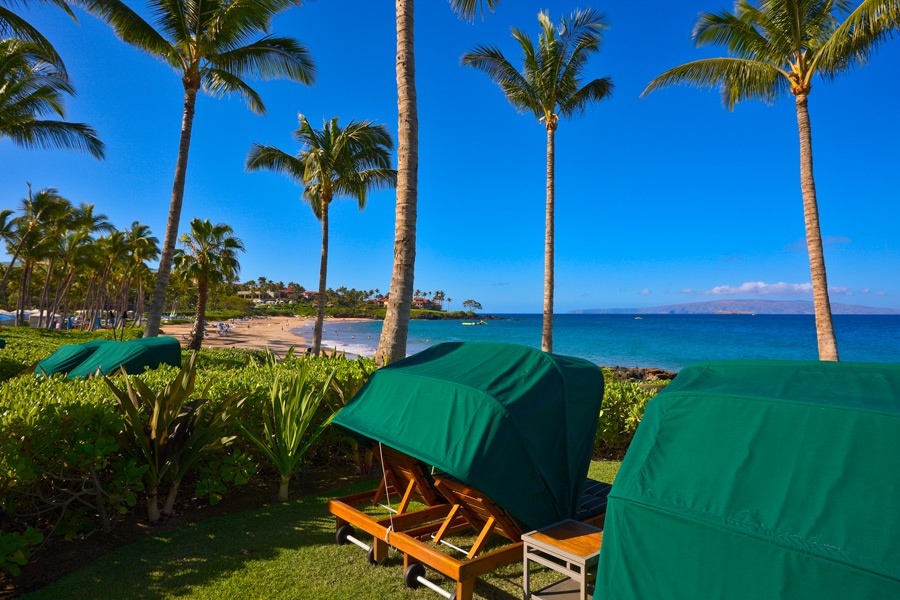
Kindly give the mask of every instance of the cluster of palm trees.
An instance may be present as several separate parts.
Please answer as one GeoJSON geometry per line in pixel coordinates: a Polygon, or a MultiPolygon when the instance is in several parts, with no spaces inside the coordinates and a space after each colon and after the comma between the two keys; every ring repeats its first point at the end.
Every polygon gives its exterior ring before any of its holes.
{"type": "MultiPolygon", "coordinates": [[[[136,221],[127,230],[116,230],[105,215],[95,211],[94,205],[82,202],[76,206],[51,187],[34,192],[29,186],[28,195],[21,200],[18,212],[7,209],[0,211],[0,235],[11,258],[0,281],[0,298],[5,304],[10,296],[15,296],[18,324],[23,324],[26,307],[37,306],[40,312],[38,326],[51,326],[55,314],[65,315],[76,311],[83,316],[82,327],[93,327],[99,317],[107,315],[111,311],[120,317],[133,309],[139,324],[145,287],[152,284],[153,275],[147,264],[159,257],[158,239],[152,236],[148,226],[136,221]]],[[[118,318],[116,324],[124,327],[125,319],[118,318]]]]}

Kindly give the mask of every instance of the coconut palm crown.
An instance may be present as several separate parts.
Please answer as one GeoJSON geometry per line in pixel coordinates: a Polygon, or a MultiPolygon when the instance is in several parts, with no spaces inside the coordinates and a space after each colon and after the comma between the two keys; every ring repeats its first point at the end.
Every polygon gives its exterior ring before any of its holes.
{"type": "Polygon", "coordinates": [[[360,210],[364,209],[370,190],[394,188],[398,174],[390,166],[393,142],[386,127],[370,121],[350,122],[341,129],[337,117],[325,122],[322,129],[316,130],[309,123],[305,116],[299,115],[299,127],[293,135],[303,148],[294,157],[274,147],[254,143],[247,157],[246,168],[250,170],[270,170],[287,176],[304,187],[302,196],[310,205],[322,228],[322,245],[317,310],[312,349],[315,355],[319,355],[326,306],[327,262],[329,247],[329,206],[333,199],[340,197],[356,198],[360,210]]]}
{"type": "Polygon", "coordinates": [[[158,335],[178,232],[197,93],[202,91],[215,97],[237,93],[255,114],[264,114],[265,108],[260,96],[246,81],[250,77],[265,79],[283,78],[308,85],[314,81],[315,68],[308,49],[293,38],[273,36],[269,32],[272,18],[289,7],[302,5],[300,0],[146,0],[147,12],[153,16],[153,26],[119,0],[79,0],[79,4],[112,26],[119,38],[170,65],[181,77],[184,89],[183,119],[168,219],[157,276],[144,335],[149,338],[158,335]]]}
{"type": "Polygon", "coordinates": [[[642,94],[677,84],[720,88],[726,108],[731,109],[739,102],[755,99],[770,103],[789,94],[794,95],[800,142],[800,178],[812,283],[819,356],[821,360],[837,361],[839,357],[831,313],[813,170],[812,148],[808,98],[816,75],[831,79],[857,65],[864,63],[879,44],[889,38],[900,22],[900,0],[867,0],[852,11],[852,3],[842,0],[763,0],[754,5],[746,0],[739,0],[733,12],[702,13],[692,33],[697,46],[718,45],[726,47],[732,56],[699,60],[670,69],[653,80],[642,94]]]}
{"type": "Polygon", "coordinates": [[[6,138],[19,147],[33,149],[63,148],[86,152],[98,159],[104,158],[104,146],[95,130],[86,124],[41,118],[49,114],[54,114],[61,118],[65,117],[64,95],[74,96],[75,91],[66,74],[54,61],[54,57],[39,45],[25,40],[11,38],[0,40],[0,141],[6,138]]]}
{"type": "Polygon", "coordinates": [[[613,89],[612,80],[608,77],[595,79],[583,84],[582,78],[588,59],[599,52],[602,39],[602,32],[606,27],[603,14],[591,9],[575,11],[562,19],[558,27],[551,20],[547,12],[541,12],[538,16],[540,30],[537,47],[528,35],[518,28],[512,28],[512,36],[520,45],[525,58],[521,72],[509,62],[497,47],[482,44],[462,57],[462,64],[483,71],[499,86],[511,104],[520,112],[532,112],[547,130],[547,164],[544,292],[542,334],[542,350],[552,352],[554,280],[555,214],[555,133],[560,118],[570,118],[584,113],[590,105],[610,97],[613,89]]]}

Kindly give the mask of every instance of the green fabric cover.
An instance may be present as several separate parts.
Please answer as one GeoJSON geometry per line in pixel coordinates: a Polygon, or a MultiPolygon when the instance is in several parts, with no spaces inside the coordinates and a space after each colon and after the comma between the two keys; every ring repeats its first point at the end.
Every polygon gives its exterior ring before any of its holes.
{"type": "Polygon", "coordinates": [[[70,344],[61,346],[59,349],[46,358],[39,362],[35,369],[35,375],[52,375],[58,373],[68,374],[72,370],[82,363],[102,345],[111,342],[108,340],[94,340],[81,344],[70,344]]]}
{"type": "Polygon", "coordinates": [[[685,368],[663,392],[650,402],[610,493],[595,597],[615,599],[726,598],[730,600],[787,599],[900,599],[900,468],[900,364],[803,362],[799,361],[724,361],[703,363],[685,368]]]}
{"type": "Polygon", "coordinates": [[[104,375],[118,370],[121,365],[128,374],[142,374],[145,370],[157,368],[161,364],[168,364],[177,367],[181,367],[181,349],[178,340],[170,336],[162,336],[153,338],[143,338],[120,342],[108,342],[102,345],[80,364],[69,372],[68,379],[74,379],[78,377],[86,378],[98,374],[104,375]]]}
{"type": "Polygon", "coordinates": [[[519,345],[492,343],[442,343],[374,372],[367,383],[332,422],[364,438],[378,441],[432,465],[480,490],[529,528],[538,528],[574,516],[591,458],[603,391],[603,374],[596,365],[581,359],[555,355],[519,345]]]}

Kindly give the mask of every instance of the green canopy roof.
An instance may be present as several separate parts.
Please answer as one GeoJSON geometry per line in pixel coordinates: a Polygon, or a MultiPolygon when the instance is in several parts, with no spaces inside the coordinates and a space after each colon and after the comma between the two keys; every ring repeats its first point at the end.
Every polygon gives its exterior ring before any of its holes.
{"type": "Polygon", "coordinates": [[[68,379],[85,378],[97,374],[108,374],[123,366],[128,374],[141,374],[147,369],[153,369],[162,364],[169,364],[177,367],[181,365],[181,350],[179,342],[172,336],[162,336],[154,338],[144,338],[120,342],[104,340],[95,340],[79,345],[65,345],[38,364],[35,373],[68,373],[68,379]]]}
{"type": "Polygon", "coordinates": [[[610,493],[597,582],[598,598],[726,598],[730,600],[839,598],[868,599],[900,598],[900,468],[900,364],[878,364],[783,361],[727,361],[696,364],[683,370],[649,405],[610,493]]]}
{"type": "Polygon", "coordinates": [[[93,340],[82,344],[70,344],[62,346],[49,356],[38,363],[35,369],[35,375],[52,375],[58,373],[68,374],[72,370],[82,363],[102,345],[111,342],[108,340],[93,340]]]}
{"type": "Polygon", "coordinates": [[[419,459],[479,489],[528,527],[537,528],[574,516],[592,453],[603,390],[603,378],[599,367],[585,360],[550,354],[523,346],[494,343],[443,343],[374,372],[365,386],[332,422],[364,438],[380,442],[419,459]]]}

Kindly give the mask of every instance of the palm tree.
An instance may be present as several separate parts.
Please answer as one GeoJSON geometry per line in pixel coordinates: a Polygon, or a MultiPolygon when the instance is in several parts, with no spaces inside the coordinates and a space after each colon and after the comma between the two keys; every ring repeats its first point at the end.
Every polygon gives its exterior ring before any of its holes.
{"type": "Polygon", "coordinates": [[[589,105],[607,99],[612,94],[613,84],[609,77],[592,80],[582,86],[582,73],[590,56],[599,53],[602,38],[601,31],[606,28],[603,15],[591,9],[574,12],[555,27],[546,11],[538,14],[541,31],[536,48],[529,36],[517,28],[513,28],[512,36],[519,43],[524,54],[523,70],[519,72],[496,47],[481,45],[462,56],[462,63],[484,72],[499,86],[511,104],[519,111],[533,113],[547,130],[546,224],[545,229],[544,286],[542,334],[542,350],[552,353],[554,280],[555,229],[555,134],[560,117],[569,118],[584,113],[589,105]]]}
{"type": "Polygon", "coordinates": [[[800,180],[811,274],[819,356],[820,360],[838,361],[839,357],[832,320],[813,171],[811,132],[808,102],[814,76],[818,74],[830,79],[858,64],[864,63],[870,53],[896,29],[900,20],[900,1],[865,1],[841,24],[840,17],[848,12],[850,4],[843,0],[761,0],[757,5],[741,0],[735,5],[735,12],[701,13],[693,32],[693,39],[698,46],[713,44],[726,46],[733,56],[699,60],[671,69],[654,79],[644,91],[643,95],[664,87],[682,83],[702,87],[720,87],[726,107],[731,111],[740,100],[759,99],[769,103],[790,92],[795,99],[800,145],[800,180]]]}
{"type": "Polygon", "coordinates": [[[292,6],[299,6],[302,0],[208,0],[204,2],[189,0],[147,0],[148,12],[154,16],[156,29],[119,0],[81,0],[80,4],[110,24],[122,40],[168,63],[181,77],[184,89],[182,126],[166,231],[144,337],[158,336],[178,232],[197,95],[200,90],[217,97],[237,93],[254,113],[264,114],[265,108],[257,92],[244,80],[252,75],[264,79],[283,78],[309,85],[313,82],[315,68],[307,48],[294,39],[269,35],[268,30],[274,16],[292,6]]]}
{"type": "Polygon", "coordinates": [[[326,290],[329,219],[329,206],[333,199],[344,196],[356,199],[360,210],[365,207],[368,193],[376,189],[395,187],[397,172],[390,168],[390,159],[393,143],[387,128],[371,121],[351,122],[342,130],[336,117],[325,123],[320,131],[313,129],[305,117],[299,115],[299,127],[294,133],[294,137],[303,147],[295,157],[276,148],[255,143],[248,154],[246,168],[251,171],[265,169],[286,175],[305,188],[302,196],[310,205],[322,228],[322,246],[316,320],[312,350],[315,355],[319,355],[326,304],[326,290]]]}
{"type": "Polygon", "coordinates": [[[70,204],[54,188],[47,188],[39,191],[36,195],[32,193],[31,185],[27,183],[28,189],[28,197],[21,200],[21,215],[13,219],[16,231],[14,238],[7,238],[10,251],[12,257],[0,283],[0,297],[5,291],[7,282],[16,261],[30,239],[40,227],[64,214],[70,204]]]}
{"type": "Polygon", "coordinates": [[[54,314],[58,312],[73,284],[76,271],[83,262],[84,247],[94,243],[91,236],[98,233],[109,233],[115,230],[105,214],[95,212],[95,205],[83,202],[76,207],[70,207],[64,219],[65,225],[65,232],[60,234],[59,247],[59,254],[63,260],[62,272],[50,313],[54,314]]]}
{"type": "Polygon", "coordinates": [[[188,348],[192,350],[200,350],[205,330],[204,325],[209,286],[237,278],[240,268],[237,253],[245,250],[240,239],[234,236],[234,230],[228,225],[223,223],[213,224],[208,220],[193,218],[190,224],[190,233],[183,234],[179,239],[185,249],[177,251],[175,255],[175,268],[185,279],[194,282],[197,287],[197,301],[194,326],[188,348]]]}
{"type": "Polygon", "coordinates": [[[145,263],[149,260],[156,260],[159,256],[159,241],[157,237],[153,236],[149,226],[133,220],[131,228],[125,232],[126,242],[131,252],[131,264],[126,272],[127,276],[123,282],[123,305],[121,309],[122,315],[126,314],[131,282],[136,279],[137,287],[134,303],[134,312],[135,322],[142,322],[144,301],[143,278],[143,272],[146,267],[145,263]]]}
{"type": "Polygon", "coordinates": [[[0,43],[0,140],[6,138],[16,145],[28,149],[64,148],[86,152],[98,159],[104,158],[104,146],[94,129],[84,123],[72,123],[61,120],[43,119],[44,115],[52,113],[64,119],[65,115],[63,99],[64,95],[74,95],[74,89],[60,65],[53,62],[57,59],[36,43],[18,39],[2,39],[0,43]]]}
{"type": "MultiPolygon", "coordinates": [[[[418,122],[415,80],[414,39],[414,0],[396,0],[396,25],[397,35],[396,74],[398,85],[398,140],[397,181],[394,259],[386,312],[375,360],[379,366],[405,357],[414,281],[414,271],[416,236],[417,203],[418,143],[418,122]]],[[[485,4],[492,11],[500,0],[450,0],[451,9],[463,18],[471,20],[480,7],[482,14],[485,4]]]]}

